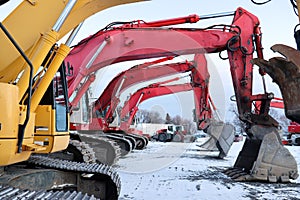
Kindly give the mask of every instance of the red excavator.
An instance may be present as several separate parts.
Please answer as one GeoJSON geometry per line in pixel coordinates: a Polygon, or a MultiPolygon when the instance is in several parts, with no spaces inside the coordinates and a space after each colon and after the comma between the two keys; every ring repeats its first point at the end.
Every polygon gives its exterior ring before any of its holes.
{"type": "MultiPolygon", "coordinates": [[[[100,140],[94,144],[100,143],[99,147],[104,147],[104,150],[101,149],[97,152],[106,152],[106,155],[102,156],[104,160],[108,159],[108,157],[112,158],[117,156],[116,152],[118,148],[112,142],[108,141],[104,141],[98,137],[94,137],[90,135],[82,135],[79,139],[78,134],[74,135],[70,135],[75,139],[87,142],[92,146],[91,141],[100,140]],[[110,149],[110,151],[105,151],[105,149],[110,149]]],[[[199,17],[195,15],[193,15],[183,18],[178,18],[169,20],[165,20],[154,22],[141,23],[139,22],[135,25],[130,24],[130,28],[135,27],[148,27],[152,26],[153,27],[163,25],[169,25],[181,23],[191,22],[195,22],[199,20],[199,17]]],[[[94,74],[90,74],[86,79],[86,81],[82,84],[80,84],[80,90],[72,92],[72,86],[70,86],[75,84],[74,83],[72,78],[68,79],[71,84],[69,87],[69,97],[73,94],[77,93],[73,101],[71,99],[71,105],[74,101],[73,106],[84,92],[88,86],[95,78],[94,74]]],[[[117,138],[114,136],[109,135],[105,135],[105,137],[110,137],[111,139],[120,140],[119,145],[120,143],[125,151],[120,152],[124,154],[132,149],[128,140],[127,143],[124,138],[117,138]]],[[[102,50],[103,46],[100,46],[99,48],[93,56],[90,56],[90,61],[80,69],[82,72],[88,70],[99,53],[102,50]]],[[[158,57],[159,55],[154,54],[150,51],[149,53],[145,54],[140,54],[134,55],[135,57],[128,58],[128,60],[137,58],[140,59],[146,57],[158,57]]],[[[181,53],[184,54],[191,52],[198,51],[198,49],[192,49],[194,50],[187,49],[181,53]]],[[[73,78],[76,74],[77,68],[72,66],[73,70],[73,78]]],[[[71,120],[74,115],[75,109],[72,109],[72,115],[71,120]]],[[[78,50],[77,46],[72,50],[76,52],[78,50]]],[[[165,47],[168,43],[166,44],[162,44],[162,48],[166,48],[165,47]]],[[[97,120],[97,127],[101,121],[102,120],[97,120]]],[[[144,53],[141,46],[140,52],[144,53]]],[[[79,78],[82,73],[78,75],[75,77],[79,78]]],[[[125,24],[122,28],[129,26],[125,24]]],[[[170,53],[169,50],[166,50],[166,53],[170,53]]],[[[179,46],[179,50],[182,48],[180,44],[179,46]]],[[[102,158],[102,162],[107,163],[106,160],[105,162],[102,158]]],[[[74,123],[72,125],[76,125],[79,123],[74,123]]],[[[112,161],[113,163],[117,158],[112,161]]],[[[79,47],[80,50],[82,45],[79,47]]],[[[106,43],[104,41],[103,45],[106,43]]],[[[69,56],[73,54],[71,53],[69,56]]],[[[205,105],[202,106],[205,107],[205,105]]]]}
{"type": "MultiPolygon", "coordinates": [[[[103,138],[108,138],[113,140],[117,142],[121,147],[121,155],[125,155],[129,152],[135,147],[138,149],[143,149],[148,142],[148,138],[133,134],[127,135],[120,137],[113,133],[111,129],[106,129],[107,125],[106,120],[112,117],[112,114],[109,118],[109,111],[103,124],[101,120],[97,120],[98,122],[96,126],[99,133],[99,122],[102,128],[100,129],[107,133],[100,138],[89,135],[81,135],[79,139],[80,134],[72,135],[73,139],[82,140],[86,142],[93,142],[90,140],[99,140],[100,146],[107,146],[104,148],[109,148],[111,152],[118,151],[118,147],[113,142],[103,138]],[[106,130],[110,131],[108,134],[106,130]]],[[[156,21],[152,22],[146,22],[139,20],[130,23],[126,23],[121,27],[129,27],[133,28],[144,27],[153,27],[186,23],[196,23],[200,18],[196,15],[189,15],[191,16],[184,17],[165,20],[156,21]]],[[[76,105],[83,95],[87,90],[89,86],[95,79],[95,75],[93,70],[93,73],[86,77],[84,83],[80,85],[80,90],[74,90],[74,88],[78,87],[78,83],[81,82],[72,83],[73,79],[71,77],[69,80],[69,97],[75,96],[73,100],[70,101],[70,105],[76,105]]],[[[90,59],[86,66],[83,67],[89,68],[93,62],[101,51],[104,46],[101,45],[94,55],[90,59]]],[[[102,157],[101,162],[108,164],[105,160],[109,157],[113,157],[113,153],[107,153],[107,155],[102,157]]],[[[78,120],[72,121],[76,123],[71,123],[71,129],[79,130],[78,125],[78,120]]],[[[103,94],[104,96],[109,97],[109,101],[111,101],[111,95],[107,96],[105,91],[103,94]]],[[[73,68],[76,75],[77,68],[73,68]]],[[[90,126],[90,130],[95,130],[92,126],[90,126]]],[[[70,120],[74,119],[73,114],[70,120]]],[[[113,106],[110,106],[110,110],[112,110],[113,106]]],[[[83,128],[81,132],[85,131],[83,128]]],[[[82,67],[80,70],[84,70],[82,67]]],[[[104,30],[108,28],[107,26],[104,30]]],[[[114,24],[108,25],[110,26],[114,24]]],[[[102,44],[105,45],[105,43],[102,44]]],[[[117,159],[112,160],[118,160],[117,159]]]]}
{"type": "MultiPolygon", "coordinates": [[[[228,152],[233,142],[234,133],[234,129],[232,125],[223,123],[220,118],[214,117],[212,111],[216,112],[216,108],[210,98],[208,90],[209,86],[209,74],[206,65],[206,61],[202,55],[195,55],[194,62],[185,62],[186,65],[192,66],[190,76],[191,80],[189,84],[177,85],[162,85],[179,79],[177,78],[179,77],[158,83],[152,84],[146,87],[140,89],[130,96],[130,98],[123,104],[120,116],[121,121],[120,128],[122,130],[129,130],[129,127],[138,109],[139,104],[148,99],[159,96],[164,95],[186,91],[193,90],[194,94],[195,110],[195,120],[198,124],[197,128],[200,130],[205,130],[211,137],[203,147],[207,148],[210,150],[215,150],[220,152],[219,157],[223,158],[228,152]],[[127,115],[129,115],[128,119],[124,120],[127,115]],[[213,107],[213,111],[211,108],[210,103],[213,107]]],[[[167,138],[178,141],[191,141],[191,137],[186,136],[186,138],[181,134],[172,136],[167,138]]],[[[172,64],[168,64],[168,66],[172,66],[172,64]]],[[[179,63],[175,63],[177,66],[179,63]]]]}
{"type": "Polygon", "coordinates": [[[290,126],[289,124],[288,129],[289,134],[287,138],[288,142],[289,142],[288,144],[300,146],[300,124],[296,122],[290,122],[290,126]]]}
{"type": "MultiPolygon", "coordinates": [[[[208,91],[209,75],[207,69],[207,63],[204,55],[198,54],[195,57],[193,62],[174,63],[170,64],[151,66],[165,60],[170,60],[170,57],[139,65],[122,72],[110,82],[100,97],[96,100],[93,113],[93,117],[90,121],[90,123],[72,123],[72,127],[79,132],[88,131],[91,135],[91,132],[96,132],[100,130],[117,136],[124,137],[124,132],[133,136],[133,133],[137,133],[137,131],[129,127],[136,112],[132,111],[137,110],[138,98],[133,98],[137,95],[136,93],[131,96],[127,102],[132,106],[135,105],[137,106],[128,108],[131,112],[130,117],[128,122],[122,122],[120,128],[109,126],[114,119],[113,115],[120,100],[118,98],[123,91],[135,84],[157,78],[169,75],[191,71],[191,82],[195,95],[196,110],[195,115],[199,124],[199,129],[203,130],[204,129],[209,130],[207,134],[212,135],[210,142],[204,146],[212,150],[216,150],[222,152],[219,157],[224,157],[228,152],[233,140],[231,137],[233,129],[231,125],[222,123],[220,119],[218,123],[212,119],[211,111],[208,100],[208,91]],[[112,96],[112,99],[109,103],[109,97],[112,96]],[[106,107],[102,107],[99,105],[106,105],[106,107]],[[211,123],[212,127],[208,128],[211,123]]],[[[157,83],[147,87],[147,91],[148,93],[151,88],[153,96],[149,94],[140,100],[142,101],[160,95],[164,95],[166,91],[161,90],[157,90],[157,86],[163,83],[157,83]]],[[[146,145],[146,141],[139,141],[136,145],[138,149],[142,149],[146,145]]],[[[123,106],[122,110],[121,119],[123,119],[123,114],[128,112],[127,106],[123,106]]],[[[167,94],[173,91],[167,86],[167,94]]],[[[82,110],[79,109],[77,114],[82,115],[82,110]]],[[[184,89],[184,87],[177,86],[178,90],[184,89]]],[[[137,93],[143,90],[146,90],[146,88],[142,88],[137,93]]]]}
{"type": "MultiPolygon", "coordinates": [[[[74,91],[81,81],[83,77],[86,77],[102,67],[117,62],[157,57],[184,55],[194,53],[218,53],[227,50],[239,117],[246,125],[246,132],[249,136],[245,141],[244,145],[236,161],[233,169],[229,169],[226,173],[236,180],[260,180],[274,182],[285,182],[298,177],[297,164],[294,158],[286,148],[282,146],[281,142],[278,135],[278,122],[268,115],[268,109],[271,101],[274,95],[265,90],[263,94],[252,94],[253,66],[251,62],[255,51],[258,58],[263,58],[261,42],[261,35],[258,18],[242,8],[238,8],[234,14],[232,25],[219,25],[201,29],[189,28],[154,28],[150,27],[144,28],[108,27],[80,42],[70,53],[65,62],[74,67],[74,75],[70,81],[70,89],[74,91]],[[253,112],[252,102],[261,101],[261,109],[259,114],[253,112]],[[96,55],[97,50],[102,52],[90,63],[91,55],[96,55]]],[[[298,102],[289,99],[296,94],[291,96],[283,95],[286,108],[291,117],[297,118],[297,113],[293,106],[298,102]]],[[[264,71],[260,70],[261,75],[265,75],[264,71]]]]}
{"type": "MultiPolygon", "coordinates": [[[[151,66],[173,58],[165,58],[135,66],[121,73],[112,80],[105,89],[104,91],[91,108],[90,109],[88,93],[84,94],[84,101],[79,101],[81,107],[86,109],[74,109],[71,118],[71,130],[76,130],[79,134],[80,138],[86,142],[91,141],[93,136],[98,136],[100,129],[107,134],[100,134],[101,137],[107,137],[114,140],[118,140],[120,138],[125,138],[131,141],[134,140],[130,147],[130,142],[125,143],[124,139],[122,140],[122,144],[119,140],[118,144],[122,145],[121,155],[125,155],[132,150],[131,146],[137,149],[142,149],[148,144],[148,139],[135,134],[127,129],[125,134],[121,134],[125,131],[115,127],[113,128],[109,126],[113,120],[113,114],[116,109],[120,94],[132,85],[137,84],[143,81],[148,81],[157,78],[180,73],[184,73],[192,70],[194,71],[198,69],[193,66],[193,63],[187,62],[163,65],[159,65],[151,66]],[[100,107],[99,103],[103,101],[106,107],[100,107]],[[90,133],[87,135],[80,135],[83,133],[90,133]],[[92,113],[85,111],[87,110],[91,111],[92,113]]],[[[199,55],[197,58],[199,64],[203,64],[206,68],[206,61],[204,55],[199,55]]]]}
{"type": "MultiPolygon", "coordinates": [[[[94,116],[88,129],[91,130],[102,130],[106,133],[113,134],[118,134],[123,133],[130,134],[130,136],[134,136],[137,141],[136,149],[143,149],[147,143],[148,138],[147,140],[140,138],[145,141],[139,140],[140,136],[137,136],[136,133],[141,134],[139,131],[131,129],[120,129],[115,127],[113,128],[109,126],[114,120],[114,113],[120,100],[119,98],[122,93],[127,89],[142,82],[144,82],[174,74],[187,72],[192,70],[193,66],[189,62],[184,63],[180,63],[163,65],[157,65],[158,63],[169,60],[173,59],[173,57],[167,57],[135,66],[121,73],[112,80],[105,89],[99,98],[95,101],[94,106],[94,112],[99,114],[94,116]]],[[[201,58],[205,58],[202,55],[201,58]]]]}
{"type": "MultiPolygon", "coordinates": [[[[97,159],[102,163],[111,165],[117,161],[120,155],[125,155],[133,149],[133,147],[137,147],[138,149],[142,149],[148,143],[147,138],[136,135],[127,135],[119,137],[115,134],[101,134],[101,138],[100,136],[95,137],[90,134],[81,135],[78,131],[75,135],[73,131],[70,138],[80,141],[88,142],[91,147],[97,146],[98,147],[93,149],[96,151],[97,159]],[[121,148],[120,150],[119,145],[121,148]]],[[[78,77],[78,67],[75,67],[68,65],[68,72],[72,72],[72,76],[68,78],[68,93],[70,98],[71,112],[71,130],[85,130],[78,127],[79,123],[81,127],[84,127],[84,121],[86,124],[89,118],[87,114],[83,115],[81,110],[80,112],[77,106],[79,99],[87,100],[86,97],[82,98],[82,97],[86,92],[89,86],[95,79],[95,73],[98,69],[94,71],[87,76],[82,76],[81,78],[85,79],[83,83],[76,82],[76,84],[73,81],[73,77],[78,77]],[[80,89],[74,91],[74,89],[76,86],[80,89]]],[[[196,15],[190,15],[190,16],[181,18],[177,18],[168,20],[164,20],[152,22],[145,22],[137,21],[136,23],[124,24],[122,27],[128,26],[133,27],[139,27],[168,25],[184,23],[193,23],[199,20],[199,17],[196,15]]],[[[97,57],[103,47],[100,46],[96,53],[92,55],[87,65],[80,68],[81,72],[89,68],[97,57]]],[[[103,120],[97,120],[97,133],[99,133],[99,124],[103,120]]],[[[108,127],[107,126],[106,119],[101,127],[108,127]]],[[[100,130],[106,130],[105,128],[101,128],[100,130]]],[[[90,130],[96,130],[91,128],[90,130]]],[[[128,60],[135,59],[132,58],[128,60]]],[[[75,52],[78,50],[74,50],[75,52]]],[[[76,49],[77,47],[73,48],[76,49]]]]}
{"type": "MultiPolygon", "coordinates": [[[[218,158],[224,158],[227,154],[234,140],[234,127],[230,124],[226,124],[221,121],[220,118],[214,117],[212,111],[216,112],[216,109],[211,100],[210,96],[206,97],[213,106],[213,111],[208,103],[206,107],[204,107],[200,104],[198,104],[200,95],[194,92],[195,104],[195,109],[200,111],[202,117],[206,122],[205,130],[210,137],[207,141],[199,146],[207,149],[211,151],[219,151],[218,158]]],[[[121,120],[120,129],[132,131],[130,128],[134,116],[138,110],[138,107],[142,102],[154,97],[192,90],[192,91],[196,91],[193,82],[189,83],[173,85],[161,85],[166,82],[156,83],[140,89],[130,96],[130,97],[124,104],[122,108],[120,116],[121,120]]],[[[193,141],[193,137],[180,132],[175,133],[174,130],[169,134],[167,129],[163,129],[160,131],[158,131],[154,138],[155,139],[162,142],[170,141],[183,142],[189,142],[193,141]]],[[[200,126],[198,129],[203,130],[200,126]]]]}
{"type": "Polygon", "coordinates": [[[192,88],[190,84],[176,85],[163,86],[161,85],[169,83],[171,82],[180,80],[180,79],[184,77],[176,77],[162,82],[154,83],[147,86],[139,89],[129,96],[128,97],[123,106],[121,106],[121,110],[119,113],[119,118],[120,124],[118,127],[110,124],[106,128],[106,132],[116,132],[135,133],[142,134],[142,131],[139,131],[129,127],[132,123],[136,113],[137,113],[139,104],[148,99],[151,98],[155,97],[169,94],[173,94],[179,92],[192,90],[192,88]],[[160,91],[158,90],[161,89],[160,91]]]}
{"type": "MultiPolygon", "coordinates": [[[[125,155],[132,150],[132,146],[142,150],[148,143],[148,139],[139,135],[134,134],[127,132],[127,134],[119,135],[122,131],[119,129],[109,127],[109,125],[113,120],[113,114],[119,100],[118,96],[129,87],[140,82],[178,73],[183,73],[191,70],[192,66],[185,63],[179,64],[174,64],[167,66],[151,66],[153,65],[166,60],[170,60],[172,58],[165,58],[132,67],[128,70],[121,73],[110,82],[102,94],[94,104],[107,101],[107,108],[100,108],[97,106],[89,106],[89,93],[85,93],[83,98],[78,102],[81,109],[77,109],[74,103],[71,118],[71,130],[76,130],[81,140],[89,143],[97,137],[99,138],[100,129],[107,134],[100,134],[101,138],[105,137],[117,141],[120,146],[121,144],[121,156],[125,155]],[[118,141],[120,137],[123,141],[118,141]],[[105,110],[103,113],[102,109],[105,110]],[[112,96],[112,99],[109,101],[112,96]],[[87,133],[89,134],[82,134],[87,133]]],[[[111,159],[112,155],[108,154],[106,157],[110,162],[105,161],[104,157],[97,159],[108,164],[113,164],[111,161],[117,162],[117,158],[113,160],[111,159]]],[[[114,148],[110,148],[112,152],[114,148]]],[[[98,146],[96,142],[93,143],[98,146]]],[[[96,149],[100,147],[93,147],[96,149]]]]}

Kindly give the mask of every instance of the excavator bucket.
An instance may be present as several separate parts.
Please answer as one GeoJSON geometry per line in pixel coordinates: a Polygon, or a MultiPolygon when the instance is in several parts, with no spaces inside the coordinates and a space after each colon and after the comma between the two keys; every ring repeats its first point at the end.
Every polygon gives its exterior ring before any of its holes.
{"type": "Polygon", "coordinates": [[[207,130],[207,134],[211,137],[204,143],[200,146],[208,150],[213,151],[219,151],[219,156],[217,157],[222,158],[226,157],[233,143],[234,139],[234,126],[230,124],[219,121],[212,121],[207,130]]]}
{"type": "Polygon", "coordinates": [[[296,179],[298,176],[297,164],[296,161],[290,152],[282,145],[279,134],[276,128],[272,127],[268,127],[268,128],[256,125],[251,128],[250,132],[254,135],[254,138],[249,139],[247,138],[233,168],[224,171],[225,175],[226,174],[236,181],[256,181],[279,182],[290,182],[290,179],[296,179]]]}
{"type": "Polygon", "coordinates": [[[252,63],[257,65],[271,77],[275,83],[277,83],[281,91],[285,109],[285,115],[293,121],[300,123],[300,62],[300,52],[293,48],[285,45],[279,44],[274,45],[270,48],[275,52],[282,54],[286,58],[280,57],[276,57],[272,58],[268,61],[258,58],[252,60],[252,63]]]}

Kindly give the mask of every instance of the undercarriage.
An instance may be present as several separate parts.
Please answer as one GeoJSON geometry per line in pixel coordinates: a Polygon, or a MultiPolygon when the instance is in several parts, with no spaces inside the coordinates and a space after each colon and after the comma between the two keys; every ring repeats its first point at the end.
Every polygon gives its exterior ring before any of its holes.
{"type": "MultiPolygon", "coordinates": [[[[110,167],[106,165],[94,163],[84,163],[62,160],[40,155],[34,155],[26,162],[9,166],[4,168],[0,180],[0,184],[18,188],[21,192],[27,190],[33,193],[39,193],[40,190],[49,194],[60,191],[63,196],[69,190],[68,194],[73,193],[71,192],[86,194],[86,196],[90,196],[102,199],[117,199],[120,191],[120,179],[117,173],[110,167]]],[[[81,196],[77,194],[80,199],[85,199],[84,195],[81,196]]],[[[8,197],[12,197],[7,195],[8,197]]]]}

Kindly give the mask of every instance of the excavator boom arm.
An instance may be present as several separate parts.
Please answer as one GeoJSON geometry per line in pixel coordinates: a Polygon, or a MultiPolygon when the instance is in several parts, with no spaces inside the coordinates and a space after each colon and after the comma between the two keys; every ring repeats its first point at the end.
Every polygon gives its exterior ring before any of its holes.
{"type": "Polygon", "coordinates": [[[189,91],[193,89],[190,83],[184,83],[186,84],[171,85],[163,86],[159,85],[155,85],[154,87],[150,85],[150,86],[142,88],[137,91],[132,95],[131,95],[129,100],[125,102],[121,112],[120,117],[122,119],[128,114],[136,114],[134,113],[129,113],[132,111],[140,104],[144,101],[145,101],[151,98],[172,94],[180,92],[189,91]]]}
{"type": "Polygon", "coordinates": [[[120,115],[121,121],[128,113],[130,116],[126,123],[121,123],[121,128],[127,128],[124,130],[127,130],[132,121],[132,120],[138,109],[139,104],[148,99],[154,97],[186,91],[193,90],[194,94],[195,107],[198,121],[201,119],[200,123],[201,122],[212,117],[211,109],[208,102],[209,96],[208,88],[209,78],[210,77],[207,66],[207,62],[205,56],[201,54],[195,54],[193,62],[176,63],[163,65],[166,67],[183,65],[189,68],[191,72],[190,75],[191,80],[190,83],[166,86],[161,85],[177,80],[176,78],[165,81],[159,83],[151,84],[147,87],[141,88],[136,92],[125,102],[120,115]]]}
{"type": "Polygon", "coordinates": [[[252,123],[251,112],[252,101],[256,99],[256,96],[252,95],[252,75],[253,65],[249,62],[253,57],[256,43],[256,50],[258,55],[262,57],[261,46],[258,42],[260,37],[259,26],[259,20],[255,16],[241,8],[238,8],[231,26],[222,26],[223,30],[210,28],[206,29],[158,28],[115,28],[111,30],[101,31],[94,35],[82,41],[73,49],[65,60],[65,62],[73,66],[74,70],[74,75],[69,80],[69,95],[73,93],[83,78],[109,64],[125,61],[166,56],[173,56],[198,53],[209,53],[220,52],[227,49],[231,67],[231,71],[239,112],[242,120],[252,123]],[[104,46],[101,50],[101,52],[93,61],[93,63],[86,68],[87,64],[95,53],[95,51],[99,49],[99,45],[104,46]],[[175,45],[173,41],[182,41],[175,45]]]}
{"type": "Polygon", "coordinates": [[[73,93],[83,79],[83,78],[108,65],[124,61],[136,60],[159,57],[183,55],[188,54],[211,52],[218,52],[226,49],[227,41],[231,39],[236,33],[216,30],[178,29],[174,28],[170,29],[150,28],[145,28],[143,29],[116,29],[108,31],[98,35],[73,49],[65,60],[67,62],[74,67],[74,73],[73,77],[69,79],[69,95],[73,93]],[[102,51],[89,68],[85,67],[101,43],[106,44],[102,51]],[[182,42],[174,44],[174,41],[182,41],[182,42]],[[118,48],[118,52],[114,50],[118,48]]]}
{"type": "MultiPolygon", "coordinates": [[[[113,6],[141,1],[144,0],[121,0],[123,1],[115,0],[110,1],[88,0],[71,0],[67,1],[63,0],[44,0],[42,1],[22,1],[17,8],[4,19],[3,24],[16,41],[18,41],[19,46],[28,54],[34,52],[31,52],[41,35],[43,35],[52,30],[56,32],[52,41],[48,41],[50,47],[88,17],[98,12],[113,6]]],[[[12,80],[14,81],[22,69],[22,68],[11,67],[12,65],[16,66],[16,63],[22,63],[23,61],[20,56],[11,45],[10,41],[5,37],[2,31],[0,31],[0,43],[2,47],[0,50],[0,66],[1,82],[7,82],[12,80]]],[[[34,67],[39,67],[40,64],[34,67]]]]}
{"type": "Polygon", "coordinates": [[[171,64],[161,65],[157,65],[152,67],[138,68],[132,68],[131,70],[127,70],[123,72],[113,79],[101,95],[95,102],[95,110],[105,110],[109,106],[112,111],[116,110],[110,107],[114,105],[112,101],[118,101],[113,97],[117,98],[116,91],[120,94],[133,85],[146,81],[167,76],[172,75],[179,73],[183,73],[191,70],[193,67],[192,63],[186,62],[182,63],[171,64]],[[123,78],[126,80],[122,83],[123,78]]]}

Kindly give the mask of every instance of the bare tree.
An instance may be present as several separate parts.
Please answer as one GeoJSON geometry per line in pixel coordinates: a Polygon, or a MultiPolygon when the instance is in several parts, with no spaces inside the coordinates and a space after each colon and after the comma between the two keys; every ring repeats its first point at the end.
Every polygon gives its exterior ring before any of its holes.
{"type": "Polygon", "coordinates": [[[181,116],[177,115],[176,116],[172,118],[172,122],[176,125],[181,125],[183,120],[181,116]]]}
{"type": "Polygon", "coordinates": [[[151,111],[150,114],[150,123],[164,123],[164,121],[161,116],[159,112],[155,111],[151,111]]]}
{"type": "Polygon", "coordinates": [[[239,118],[239,116],[236,105],[237,104],[231,103],[229,107],[229,113],[230,111],[232,115],[231,119],[231,123],[235,126],[236,132],[237,133],[243,134],[245,132],[244,129],[245,125],[244,122],[242,122],[239,118]]]}
{"type": "Polygon", "coordinates": [[[191,120],[185,119],[183,119],[182,124],[184,127],[184,129],[188,132],[186,133],[193,134],[197,131],[196,123],[191,120]]]}
{"type": "Polygon", "coordinates": [[[151,113],[147,110],[140,109],[142,110],[138,110],[138,112],[136,114],[136,118],[138,118],[138,121],[141,123],[150,123],[151,121],[150,114],[151,113]]]}
{"type": "Polygon", "coordinates": [[[161,116],[159,112],[154,111],[142,110],[138,110],[138,111],[135,116],[140,123],[164,123],[164,121],[161,116]]]}

